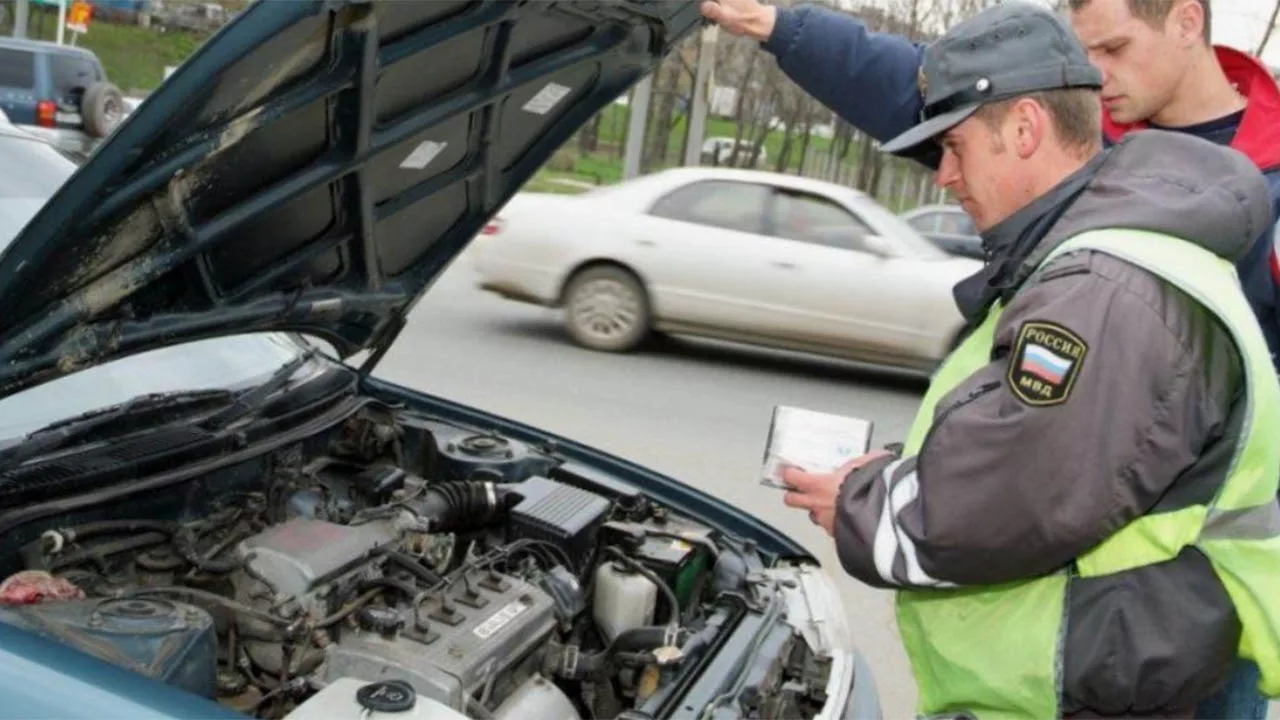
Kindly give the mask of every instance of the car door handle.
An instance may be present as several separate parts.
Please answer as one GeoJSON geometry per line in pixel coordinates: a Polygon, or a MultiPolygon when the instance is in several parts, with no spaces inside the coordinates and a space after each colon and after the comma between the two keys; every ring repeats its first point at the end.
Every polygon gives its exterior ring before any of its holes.
{"type": "Polygon", "coordinates": [[[656,243],[654,241],[645,239],[641,239],[636,241],[636,245],[637,244],[643,247],[656,247],[656,243]]]}
{"type": "Polygon", "coordinates": [[[796,269],[796,264],[786,261],[773,261],[772,264],[775,267],[783,269],[792,270],[796,269]]]}

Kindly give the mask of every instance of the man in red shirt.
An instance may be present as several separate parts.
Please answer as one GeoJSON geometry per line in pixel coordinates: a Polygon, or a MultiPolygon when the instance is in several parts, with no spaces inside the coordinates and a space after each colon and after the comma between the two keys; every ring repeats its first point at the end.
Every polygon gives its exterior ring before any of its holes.
{"type": "MultiPolygon", "coordinates": [[[[1104,136],[1113,143],[1126,133],[1150,127],[1193,134],[1244,153],[1264,174],[1272,191],[1273,217],[1280,219],[1280,91],[1269,69],[1255,58],[1232,48],[1211,45],[1212,17],[1209,0],[1070,0],[1072,26],[1094,64],[1103,72],[1104,136]]],[[[1270,342],[1280,330],[1279,297],[1267,308],[1256,301],[1280,282],[1280,262],[1274,243],[1260,243],[1241,265],[1241,277],[1270,342]]],[[[1273,361],[1277,346],[1272,343],[1273,361]]]]}

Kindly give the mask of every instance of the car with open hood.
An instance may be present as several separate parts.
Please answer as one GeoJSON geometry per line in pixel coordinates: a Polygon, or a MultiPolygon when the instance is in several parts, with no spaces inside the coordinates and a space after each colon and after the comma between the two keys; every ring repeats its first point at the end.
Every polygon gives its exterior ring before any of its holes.
{"type": "Polygon", "coordinates": [[[576,129],[646,74],[701,23],[696,0],[531,2],[298,0],[255,3],[202,47],[79,167],[32,136],[0,127],[0,310],[0,717],[577,718],[877,717],[872,676],[851,642],[839,596],[811,554],[779,530],[681,482],[567,439],[371,376],[420,297],[489,220],[576,129]]]}

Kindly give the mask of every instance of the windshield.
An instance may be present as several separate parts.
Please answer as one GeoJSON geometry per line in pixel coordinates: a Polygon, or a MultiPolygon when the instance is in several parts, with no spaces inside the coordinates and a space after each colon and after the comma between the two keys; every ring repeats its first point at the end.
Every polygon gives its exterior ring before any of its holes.
{"type": "Polygon", "coordinates": [[[286,334],[259,334],[215,338],[166,347],[113,361],[53,380],[0,400],[0,443],[22,437],[55,421],[121,403],[143,394],[208,389],[238,390],[262,383],[279,367],[300,355],[306,349],[299,341],[286,334]]]}
{"type": "MultiPolygon", "coordinates": [[[[50,423],[123,402],[143,394],[205,389],[241,389],[264,382],[275,370],[307,350],[302,340],[285,333],[259,333],[209,339],[148,351],[82,370],[0,400],[0,442],[19,438],[50,423]]],[[[0,168],[21,168],[21,172],[0,172],[0,253],[7,247],[54,192],[76,171],[77,166],[44,142],[26,138],[9,129],[0,128],[0,168]]]]}

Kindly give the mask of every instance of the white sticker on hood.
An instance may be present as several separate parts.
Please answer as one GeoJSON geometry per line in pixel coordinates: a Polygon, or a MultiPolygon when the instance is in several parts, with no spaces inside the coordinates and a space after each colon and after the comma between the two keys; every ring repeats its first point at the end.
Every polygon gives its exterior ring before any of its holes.
{"type": "Polygon", "coordinates": [[[524,111],[540,115],[544,115],[569,94],[571,88],[555,83],[549,83],[522,107],[524,111]]]}
{"type": "Polygon", "coordinates": [[[402,169],[420,170],[426,168],[447,146],[447,142],[424,141],[420,144],[399,164],[402,169]]]}

